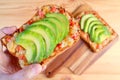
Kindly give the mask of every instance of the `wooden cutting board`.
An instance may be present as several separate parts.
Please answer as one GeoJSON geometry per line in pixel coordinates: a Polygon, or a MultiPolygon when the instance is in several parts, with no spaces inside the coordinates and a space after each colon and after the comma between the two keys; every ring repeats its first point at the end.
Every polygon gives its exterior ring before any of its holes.
{"type": "MultiPolygon", "coordinates": [[[[68,67],[74,74],[81,74],[88,68],[96,61],[116,42],[118,38],[118,36],[116,36],[116,38],[107,45],[104,49],[99,52],[96,53],[92,52],[86,43],[80,39],[78,42],[69,49],[64,52],[64,53],[59,56],[50,64],[46,70],[46,75],[47,77],[51,77],[53,76],[64,66],[68,67]]],[[[74,17],[78,16],[82,11],[89,11],[93,9],[88,5],[86,4],[82,4],[72,13],[74,17]]]]}
{"type": "MultiPolygon", "coordinates": [[[[118,34],[115,39],[104,48],[99,52],[95,53],[91,51],[89,47],[85,42],[81,40],[81,44],[82,43],[76,50],[77,51],[74,51],[73,55],[70,57],[66,63],[66,67],[68,67],[73,73],[77,74],[81,74],[89,67],[106,52],[118,39],[118,34]]],[[[75,18],[83,11],[92,11],[93,10],[89,5],[85,4],[82,4],[72,13],[75,18]]]]}

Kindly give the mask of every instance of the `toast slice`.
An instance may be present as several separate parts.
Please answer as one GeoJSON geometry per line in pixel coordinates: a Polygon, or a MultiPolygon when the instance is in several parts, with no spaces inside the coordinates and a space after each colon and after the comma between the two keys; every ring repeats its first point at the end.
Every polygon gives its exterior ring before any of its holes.
{"type": "MultiPolygon", "coordinates": [[[[41,7],[34,16],[20,27],[16,30],[13,34],[4,36],[1,41],[2,41],[2,43],[10,53],[12,55],[18,58],[20,66],[22,67],[35,63],[39,63],[43,65],[45,64],[49,64],[55,57],[62,53],[69,48],[80,39],[79,34],[80,36],[79,32],[80,30],[78,24],[74,18],[73,18],[69,12],[68,12],[63,8],[59,6],[53,5],[46,5],[42,7],[41,7]],[[32,57],[32,59],[35,59],[37,54],[35,53],[40,49],[36,49],[35,51],[35,47],[32,46],[40,46],[37,44],[33,44],[30,39],[32,39],[33,38],[37,39],[36,37],[40,35],[33,36],[32,38],[31,37],[30,35],[34,34],[34,30],[37,31],[34,29],[34,25],[42,24],[40,23],[40,21],[44,19],[44,21],[47,21],[49,22],[48,18],[51,17],[53,18],[54,16],[47,14],[54,14],[58,13],[56,14],[64,15],[68,21],[68,26],[67,30],[66,28],[65,30],[64,25],[60,26],[59,31],[60,31],[62,27],[63,34],[64,33],[67,33],[62,36],[62,31],[61,33],[58,32],[57,34],[61,34],[60,36],[58,37],[56,38],[52,38],[55,34],[53,36],[49,36],[51,41],[55,41],[52,39],[59,39],[54,42],[55,43],[51,42],[50,41],[50,45],[51,43],[55,44],[56,42],[56,44],[51,52],[49,56],[43,58],[39,61],[35,62],[33,61],[29,63],[28,61],[28,57],[32,57]],[[21,43],[25,42],[24,43],[23,45],[25,46],[29,44],[29,47],[26,48],[30,48],[33,49],[28,52],[30,53],[27,53],[27,49],[21,45],[17,43],[17,40],[20,44],[21,43]],[[24,33],[30,33],[29,35],[27,34],[26,36],[21,34],[23,34],[24,33]],[[22,39],[17,36],[23,35],[22,39]],[[60,42],[59,38],[60,37],[62,37],[61,41],[60,42]],[[32,33],[31,34],[29,30],[31,30],[32,33]],[[28,38],[30,40],[27,40],[28,38]],[[48,17],[47,19],[45,18],[48,17]],[[31,28],[32,26],[32,30],[31,28]],[[26,40],[24,40],[25,38],[26,40]],[[33,50],[34,48],[34,52],[33,50]]],[[[45,49],[46,48],[43,44],[46,44],[47,46],[47,40],[48,39],[43,39],[39,37],[39,39],[44,40],[46,40],[46,42],[45,43],[41,44],[43,41],[39,44],[43,45],[43,48],[41,49],[45,49]]],[[[50,31],[51,33],[56,30],[51,31],[47,30],[45,34],[46,34],[50,35],[50,31]]],[[[43,33],[44,33],[43,27],[44,29],[44,26],[42,25],[47,25],[45,24],[43,24],[40,26],[42,26],[41,30],[43,30],[43,33]]],[[[63,23],[66,25],[67,23],[63,23]]],[[[59,24],[54,23],[57,25],[59,24]]],[[[41,53],[40,55],[43,56],[41,53]]],[[[48,42],[49,44],[49,39],[48,42]]],[[[45,54],[47,53],[42,53],[45,54]]],[[[64,19],[63,21],[65,21],[64,19]]],[[[46,23],[48,22],[44,22],[46,23]]],[[[36,25],[35,27],[37,27],[36,25]]],[[[44,37],[43,35],[42,37],[44,37]]],[[[41,56],[37,56],[39,57],[41,56]]],[[[61,21],[62,23],[62,20],[61,21]]],[[[41,34],[42,36],[42,33],[41,34]]],[[[37,40],[36,41],[37,43],[37,40]]]]}
{"type": "Polygon", "coordinates": [[[100,51],[113,40],[117,37],[115,36],[118,36],[116,32],[111,28],[113,27],[110,27],[108,23],[102,18],[100,16],[96,11],[92,10],[87,10],[89,11],[81,11],[81,12],[77,18],[79,24],[80,30],[80,35],[81,39],[83,39],[89,46],[93,52],[98,52],[100,51]]]}

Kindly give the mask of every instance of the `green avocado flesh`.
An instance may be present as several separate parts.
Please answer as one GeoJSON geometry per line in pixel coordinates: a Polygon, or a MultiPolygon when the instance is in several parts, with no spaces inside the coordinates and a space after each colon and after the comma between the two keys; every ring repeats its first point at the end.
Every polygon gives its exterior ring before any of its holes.
{"type": "Polygon", "coordinates": [[[47,16],[45,17],[52,17],[56,18],[60,21],[61,21],[62,26],[61,26],[64,30],[64,36],[62,37],[66,37],[67,33],[68,35],[69,29],[69,21],[66,16],[59,13],[55,13],[51,14],[50,13],[45,15],[47,16]]]}
{"type": "Polygon", "coordinates": [[[45,18],[45,20],[48,20],[55,24],[55,26],[57,26],[58,33],[57,37],[57,41],[58,43],[62,41],[63,39],[63,35],[64,35],[63,31],[64,29],[60,27],[62,26],[60,21],[59,23],[59,20],[55,18],[45,18]]]}
{"type": "Polygon", "coordinates": [[[15,43],[18,45],[22,46],[25,50],[26,51],[25,56],[29,64],[34,63],[39,63],[44,59],[48,58],[54,50],[58,43],[60,43],[67,35],[69,31],[69,21],[66,17],[65,15],[58,13],[49,13],[48,15],[47,13],[45,18],[33,23],[26,28],[23,32],[19,33],[15,39],[15,43]]]}
{"type": "Polygon", "coordinates": [[[37,33],[27,30],[25,30],[25,31],[21,33],[18,37],[20,37],[20,38],[33,41],[36,47],[36,54],[35,52],[36,56],[34,62],[38,62],[42,60],[43,58],[43,56],[45,52],[45,43],[42,37],[42,36],[37,33]],[[41,50],[41,48],[42,48],[42,49],[41,50]]]}
{"type": "Polygon", "coordinates": [[[79,23],[80,23],[80,26],[81,30],[85,31],[84,32],[88,33],[91,40],[93,42],[100,44],[101,43],[106,39],[110,37],[110,32],[106,26],[98,19],[97,18],[97,17],[92,14],[85,14],[87,15],[83,15],[79,23]]]}
{"type": "Polygon", "coordinates": [[[99,34],[104,32],[104,30],[100,28],[98,28],[92,32],[92,34],[91,38],[92,36],[91,40],[93,40],[95,42],[99,42],[98,36],[101,35],[99,34]],[[93,32],[94,32],[94,33],[93,34],[93,32]]]}
{"type": "Polygon", "coordinates": [[[30,40],[28,40],[17,37],[16,39],[16,43],[19,45],[20,45],[24,48],[26,49],[26,53],[25,56],[28,62],[29,63],[33,63],[36,56],[36,47],[34,43],[30,40]],[[26,43],[27,43],[27,44],[26,45],[26,43]]]}
{"type": "Polygon", "coordinates": [[[98,20],[94,20],[96,21],[92,21],[89,25],[88,32],[90,35],[91,30],[94,25],[96,25],[101,24],[99,25],[103,24],[98,20]]]}
{"type": "Polygon", "coordinates": [[[89,17],[85,22],[85,24],[83,30],[84,32],[88,32],[88,29],[91,22],[97,20],[97,18],[95,17],[89,17]]]}
{"type": "Polygon", "coordinates": [[[94,15],[90,14],[86,14],[88,15],[83,15],[80,21],[81,26],[80,24],[82,30],[83,30],[86,23],[84,22],[90,17],[94,17],[94,15]]]}
{"type": "Polygon", "coordinates": [[[57,28],[55,24],[49,21],[49,20],[44,19],[42,20],[41,20],[32,24],[33,25],[42,25],[49,28],[50,30],[51,28],[51,30],[54,34],[54,35],[57,39],[58,32],[56,31],[59,31],[55,28],[57,28]],[[56,35],[56,33],[57,33],[57,34],[56,35]]]}
{"type": "Polygon", "coordinates": [[[44,54],[44,58],[45,58],[49,57],[50,53],[54,50],[56,43],[55,42],[55,38],[54,34],[49,28],[42,25],[39,25],[35,26],[31,26],[26,29],[37,33],[43,37],[45,41],[46,45],[46,54],[44,54]]]}
{"type": "Polygon", "coordinates": [[[61,26],[60,22],[57,22],[59,21],[54,18],[44,18],[43,21],[46,22],[42,25],[45,25],[45,23],[47,27],[48,24],[50,28],[50,24],[52,28],[53,27],[55,30],[56,39],[56,43],[59,43],[61,38],[59,37],[63,34],[61,33],[62,29],[59,27],[61,26]],[[46,23],[47,21],[49,23],[46,23]]]}

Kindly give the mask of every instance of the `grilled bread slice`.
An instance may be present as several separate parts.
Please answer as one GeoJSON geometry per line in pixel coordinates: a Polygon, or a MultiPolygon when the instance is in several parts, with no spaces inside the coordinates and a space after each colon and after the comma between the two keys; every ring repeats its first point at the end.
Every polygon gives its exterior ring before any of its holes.
{"type": "Polygon", "coordinates": [[[111,28],[107,22],[106,24],[106,21],[102,18],[101,18],[97,12],[93,10],[84,11],[86,10],[82,11],[81,12],[77,18],[79,24],[80,30],[80,35],[81,39],[82,39],[90,46],[91,50],[95,52],[99,52],[100,51],[114,39],[117,37],[115,36],[118,36],[116,32],[112,29],[112,26],[111,28]]]}
{"type": "Polygon", "coordinates": [[[69,12],[68,12],[63,8],[59,6],[53,5],[46,5],[42,7],[41,7],[33,17],[16,30],[13,34],[4,36],[2,39],[2,43],[10,53],[12,55],[18,58],[20,66],[22,67],[35,63],[39,63],[43,65],[46,64],[48,64],[57,56],[73,45],[74,43],[78,41],[80,37],[79,38],[80,33],[79,35],[80,30],[78,24],[74,18],[73,18],[69,12]]]}

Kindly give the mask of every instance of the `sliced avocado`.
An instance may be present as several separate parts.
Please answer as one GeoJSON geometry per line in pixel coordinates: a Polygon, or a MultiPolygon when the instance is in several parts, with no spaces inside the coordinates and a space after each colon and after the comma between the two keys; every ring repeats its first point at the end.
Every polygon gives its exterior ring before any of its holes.
{"type": "Polygon", "coordinates": [[[92,28],[91,27],[95,26],[93,25],[101,24],[99,25],[103,24],[98,20],[94,20],[96,21],[92,21],[90,24],[88,30],[89,35],[90,33],[92,28]]]}
{"type": "Polygon", "coordinates": [[[46,14],[46,17],[52,17],[56,18],[63,23],[60,23],[63,25],[61,27],[65,28],[64,29],[64,36],[65,38],[68,34],[69,30],[69,21],[65,15],[58,13],[50,13],[46,14]]]}
{"type": "Polygon", "coordinates": [[[57,37],[58,34],[58,31],[56,25],[45,18],[43,19],[38,21],[32,24],[33,25],[45,25],[43,26],[50,28],[48,29],[52,29],[51,30],[54,34],[54,35],[56,38],[56,44],[58,42],[57,39],[58,35],[57,37]]]}
{"type": "Polygon", "coordinates": [[[106,38],[110,37],[111,34],[110,33],[106,26],[104,26],[104,32],[102,33],[100,33],[99,38],[99,43],[103,42],[106,38]]]}
{"type": "Polygon", "coordinates": [[[106,28],[103,23],[98,19],[97,20],[97,16],[96,18],[93,14],[85,14],[87,15],[83,15],[80,21],[80,24],[81,28],[84,32],[88,32],[91,40],[92,41],[97,43],[101,43],[104,39],[105,41],[106,37],[110,36],[110,33],[108,29],[107,30],[107,26],[106,28]],[[104,36],[103,34],[104,32],[104,36]]]}
{"type": "Polygon", "coordinates": [[[55,24],[57,26],[58,34],[57,39],[58,43],[62,41],[63,39],[63,29],[61,27],[61,23],[59,22],[60,21],[55,18],[51,18],[47,17],[49,18],[45,18],[45,20],[48,20],[55,24]]]}
{"type": "Polygon", "coordinates": [[[108,29],[105,25],[104,28],[106,36],[107,35],[111,35],[110,31],[108,29]]]}
{"type": "Polygon", "coordinates": [[[103,33],[100,33],[99,38],[99,42],[97,43],[102,43],[103,41],[109,37],[110,37],[110,34],[106,34],[105,30],[103,33]]]}
{"type": "Polygon", "coordinates": [[[57,45],[60,41],[60,37],[62,34],[60,30],[62,30],[60,27],[60,23],[57,22],[59,21],[55,21],[55,18],[45,18],[42,20],[46,21],[50,22],[50,23],[54,28],[56,31],[56,43],[57,45]],[[57,23],[58,23],[58,24],[57,25],[57,23]]]}
{"type": "Polygon", "coordinates": [[[49,28],[42,25],[31,25],[31,26],[26,29],[34,32],[35,32],[39,34],[44,38],[46,45],[46,53],[44,54],[44,58],[50,57],[49,56],[53,51],[56,45],[55,41],[55,37],[54,34],[49,28]]]}
{"type": "Polygon", "coordinates": [[[93,42],[99,43],[100,42],[99,39],[99,35],[104,32],[104,29],[100,28],[98,28],[95,30],[95,34],[92,35],[93,40],[92,38],[93,42]]]}
{"type": "Polygon", "coordinates": [[[94,34],[93,33],[89,36],[92,36],[90,37],[92,41],[96,43],[100,43],[104,41],[104,40],[110,36],[110,32],[108,31],[107,27],[106,27],[103,25],[99,25],[99,27],[95,29],[94,34]],[[101,27],[100,28],[100,26],[101,26],[101,27]]]}
{"type": "Polygon", "coordinates": [[[83,15],[80,21],[80,26],[83,31],[85,25],[85,21],[90,17],[94,17],[94,15],[92,14],[85,14],[87,15],[83,15]]]}
{"type": "Polygon", "coordinates": [[[35,58],[34,62],[39,62],[43,60],[43,56],[46,50],[45,51],[46,44],[45,46],[45,41],[44,41],[42,36],[37,33],[34,32],[29,30],[24,30],[26,31],[22,32],[20,38],[21,38],[33,41],[35,43],[37,50],[36,48],[37,53],[35,54],[37,54],[35,58]]]}
{"type": "Polygon", "coordinates": [[[83,31],[86,32],[88,32],[88,29],[91,22],[94,21],[99,20],[95,17],[88,17],[90,18],[86,19],[84,26],[84,27],[83,31]]]}
{"type": "Polygon", "coordinates": [[[66,27],[65,29],[63,22],[56,17],[46,17],[49,18],[54,18],[59,24],[59,28],[60,26],[62,34],[61,37],[61,41],[62,41],[65,35],[65,31],[66,27]]]}
{"type": "Polygon", "coordinates": [[[21,34],[17,36],[15,41],[16,43],[17,44],[23,47],[23,49],[24,47],[26,51],[25,56],[29,64],[34,62],[34,60],[36,56],[36,47],[34,43],[35,42],[33,42],[30,40],[28,40],[20,38],[20,36],[21,34]]]}
{"type": "Polygon", "coordinates": [[[98,28],[102,29],[103,27],[103,25],[99,24],[95,24],[97,25],[93,25],[91,29],[91,31],[89,35],[90,35],[90,38],[93,42],[94,40],[94,36],[92,35],[97,34],[95,32],[98,28]]]}

